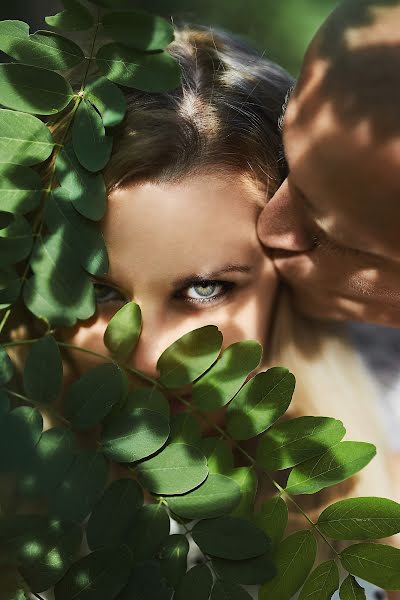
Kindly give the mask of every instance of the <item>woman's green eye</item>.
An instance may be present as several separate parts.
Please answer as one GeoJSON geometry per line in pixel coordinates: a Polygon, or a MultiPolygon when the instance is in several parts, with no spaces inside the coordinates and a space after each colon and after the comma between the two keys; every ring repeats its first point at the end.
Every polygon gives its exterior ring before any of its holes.
{"type": "Polygon", "coordinates": [[[179,293],[178,297],[192,304],[202,304],[215,302],[221,299],[225,296],[235,287],[235,283],[223,281],[205,281],[198,283],[194,283],[188,286],[179,293]]]}
{"type": "Polygon", "coordinates": [[[187,297],[192,298],[207,298],[217,296],[223,286],[221,284],[214,282],[210,282],[208,283],[192,286],[188,288],[189,292],[187,297]],[[190,290],[194,290],[194,294],[190,294],[190,290]]]}
{"type": "Polygon", "coordinates": [[[104,284],[95,283],[93,284],[95,295],[96,303],[99,304],[116,301],[126,301],[122,294],[115,289],[109,286],[104,284]]]}

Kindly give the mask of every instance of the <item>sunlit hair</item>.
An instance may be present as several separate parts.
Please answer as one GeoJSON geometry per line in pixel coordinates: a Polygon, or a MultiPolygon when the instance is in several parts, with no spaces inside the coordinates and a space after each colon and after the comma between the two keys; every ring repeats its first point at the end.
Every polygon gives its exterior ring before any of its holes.
{"type": "Polygon", "coordinates": [[[161,182],[172,182],[205,169],[251,173],[271,194],[284,177],[286,169],[278,124],[287,93],[293,83],[292,78],[282,68],[262,57],[249,46],[228,34],[207,28],[184,28],[175,30],[175,40],[167,49],[178,61],[182,70],[182,85],[169,93],[145,93],[134,90],[127,92],[128,109],[126,118],[122,126],[114,132],[116,149],[105,171],[105,178],[109,190],[143,180],[161,182]]]}

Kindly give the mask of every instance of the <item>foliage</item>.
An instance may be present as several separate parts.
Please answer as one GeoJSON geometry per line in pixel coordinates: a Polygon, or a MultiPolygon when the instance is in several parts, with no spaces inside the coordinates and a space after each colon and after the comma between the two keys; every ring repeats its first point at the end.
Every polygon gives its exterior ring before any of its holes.
{"type": "MultiPolygon", "coordinates": [[[[21,598],[53,588],[56,600],[128,600],[134,597],[165,600],[250,598],[243,585],[260,585],[259,598],[289,599],[300,590],[300,598],[328,598],[339,588],[338,563],[350,574],[340,588],[341,598],[362,597],[363,591],[352,576],[362,577],[385,588],[400,589],[400,551],[383,544],[365,543],[400,532],[400,505],[384,498],[358,498],[343,500],[328,507],[310,527],[287,536],[288,503],[297,505],[294,495],[311,494],[352,477],[374,458],[375,448],[369,443],[343,440],[345,429],[341,422],[327,417],[285,418],[295,386],[295,376],[282,366],[251,376],[261,361],[262,348],[254,341],[241,341],[223,350],[222,333],[211,324],[186,334],[165,350],[158,360],[159,379],[153,379],[134,370],[126,363],[141,335],[141,311],[134,302],[126,304],[110,321],[103,339],[110,354],[63,390],[62,344],[52,334],[53,326],[71,326],[95,313],[92,277],[104,275],[108,269],[107,251],[97,223],[106,211],[106,190],[101,172],[111,156],[113,127],[123,120],[127,104],[121,86],[161,92],[179,85],[179,67],[166,49],[174,34],[168,21],[129,8],[128,0],[64,0],[65,11],[45,19],[57,32],[30,32],[22,21],[0,22],[0,48],[14,60],[0,68],[0,156],[4,204],[0,216],[0,300],[4,326],[14,306],[22,301],[33,316],[48,324],[48,333],[39,339],[5,343],[0,349],[0,476],[12,483],[12,494],[1,498],[0,535],[0,562],[12,576],[10,597],[21,598]],[[321,565],[315,565],[317,543],[330,544],[329,540],[359,541],[321,565]],[[259,473],[269,477],[278,493],[254,510],[259,473]],[[30,344],[20,383],[7,349],[20,343],[30,344]],[[88,31],[92,49],[89,58],[78,44],[57,31],[88,31]],[[188,569],[189,541],[196,542],[204,563],[188,569]],[[213,421],[208,412],[226,406],[226,428],[213,421]],[[260,436],[256,459],[239,442],[260,436]],[[271,470],[287,470],[285,488],[273,480],[271,470]],[[171,417],[169,402],[172,394],[185,409],[171,417]],[[193,403],[188,402],[178,391],[187,384],[193,387],[193,403]],[[180,523],[181,533],[170,535],[170,518],[180,523]],[[143,386],[128,383],[128,373],[142,378],[143,386]],[[112,41],[102,45],[98,35],[101,27],[112,41]],[[204,423],[218,435],[208,435],[200,425],[204,423]],[[84,535],[89,549],[81,549],[84,535]]],[[[10,578],[0,575],[0,589],[10,588],[10,578]]]]}

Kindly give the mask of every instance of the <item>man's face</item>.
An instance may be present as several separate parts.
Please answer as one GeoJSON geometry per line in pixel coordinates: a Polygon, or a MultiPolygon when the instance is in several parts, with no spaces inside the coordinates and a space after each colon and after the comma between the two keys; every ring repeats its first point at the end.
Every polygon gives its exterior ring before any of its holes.
{"type": "MultiPolygon", "coordinates": [[[[377,112],[387,105],[388,98],[382,99],[379,89],[360,89],[357,97],[349,82],[339,81],[336,89],[332,84],[333,73],[330,59],[321,53],[321,39],[317,39],[307,55],[302,75],[295,93],[289,102],[284,121],[284,144],[290,172],[288,179],[267,205],[259,219],[258,234],[265,245],[275,249],[274,262],[281,275],[292,287],[295,303],[304,313],[318,318],[355,319],[400,326],[400,132],[386,127],[387,115],[382,115],[382,128],[377,127],[377,112]]],[[[371,82],[369,76],[353,83],[360,88],[371,82]]],[[[358,37],[347,30],[350,42],[357,45],[358,37]]],[[[392,97],[393,108],[400,122],[400,109],[392,97]]],[[[394,86],[395,75],[384,72],[384,78],[392,77],[394,86]]],[[[375,84],[379,86],[379,75],[377,71],[375,84]]],[[[379,68],[371,61],[370,69],[379,68]]],[[[358,68],[366,69],[361,62],[358,68]]],[[[355,60],[350,53],[348,60],[355,60]]],[[[351,73],[343,74],[350,79],[351,73]]],[[[387,93],[387,84],[382,93],[387,93]]]]}

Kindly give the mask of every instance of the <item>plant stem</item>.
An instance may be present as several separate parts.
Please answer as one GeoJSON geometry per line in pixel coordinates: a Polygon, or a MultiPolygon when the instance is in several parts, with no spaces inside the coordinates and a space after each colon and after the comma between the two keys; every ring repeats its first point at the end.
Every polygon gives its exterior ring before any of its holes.
{"type": "MultiPolygon", "coordinates": [[[[53,414],[53,416],[60,420],[69,428],[71,427],[71,423],[62,415],[57,411],[50,405],[39,404],[40,407],[45,407],[49,412],[53,414]]],[[[38,403],[27,397],[7,388],[3,388],[6,393],[12,396],[29,403],[38,407],[39,403],[38,403]]]]}

